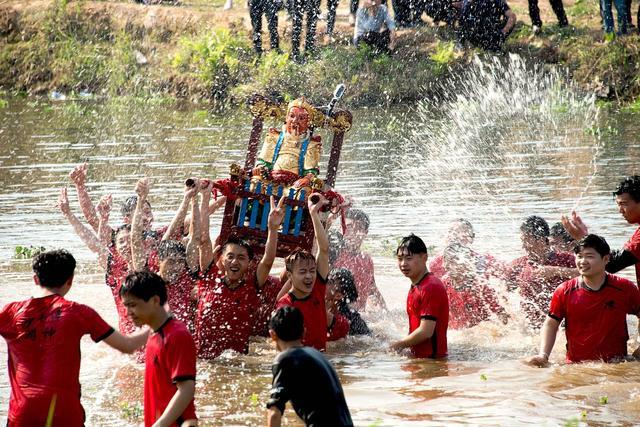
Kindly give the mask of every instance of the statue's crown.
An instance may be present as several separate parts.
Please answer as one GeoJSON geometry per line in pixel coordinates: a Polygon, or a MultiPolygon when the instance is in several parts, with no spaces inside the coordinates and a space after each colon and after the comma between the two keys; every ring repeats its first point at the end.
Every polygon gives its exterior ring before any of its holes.
{"type": "Polygon", "coordinates": [[[302,108],[306,110],[309,115],[309,116],[313,116],[316,111],[314,107],[303,97],[294,100],[288,103],[287,112],[292,108],[295,107],[302,108]]]}

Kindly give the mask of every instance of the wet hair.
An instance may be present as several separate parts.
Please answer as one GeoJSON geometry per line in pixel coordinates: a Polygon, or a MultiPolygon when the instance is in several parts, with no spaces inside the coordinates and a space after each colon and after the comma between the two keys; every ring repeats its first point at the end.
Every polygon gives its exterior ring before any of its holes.
{"type": "Polygon", "coordinates": [[[604,238],[600,236],[594,234],[590,234],[579,240],[574,250],[574,253],[579,254],[583,249],[587,248],[591,248],[595,250],[599,254],[603,257],[610,254],[610,247],[604,238]]]}
{"type": "Polygon", "coordinates": [[[47,288],[58,288],[64,285],[74,274],[76,265],[76,261],[71,253],[63,249],[58,249],[40,253],[33,258],[32,263],[32,268],[38,280],[40,286],[47,288]]]}
{"type": "Polygon", "coordinates": [[[158,248],[158,259],[161,261],[172,256],[178,256],[186,259],[186,249],[184,245],[180,242],[173,240],[164,240],[159,243],[158,248]]]}
{"type": "Polygon", "coordinates": [[[302,338],[304,331],[304,321],[302,312],[298,308],[291,306],[285,306],[275,311],[271,317],[269,323],[269,329],[274,331],[278,338],[283,341],[288,342],[298,340],[302,338]]]}
{"type": "Polygon", "coordinates": [[[460,260],[461,257],[473,255],[470,248],[459,243],[452,243],[445,248],[442,255],[444,260],[460,260]]]}
{"type": "Polygon", "coordinates": [[[404,237],[401,241],[396,251],[396,255],[399,255],[401,252],[405,252],[410,255],[419,254],[427,254],[427,248],[423,240],[419,237],[412,233],[408,236],[404,237]]]}
{"type": "Polygon", "coordinates": [[[223,253],[227,246],[232,244],[239,246],[243,248],[247,251],[248,256],[250,260],[254,258],[254,251],[252,247],[248,241],[244,239],[234,236],[228,238],[222,246],[221,250],[223,253]]]}
{"type": "Polygon", "coordinates": [[[131,272],[126,278],[124,283],[121,287],[119,292],[120,298],[126,295],[130,295],[148,302],[153,296],[158,296],[160,299],[160,304],[163,305],[167,302],[167,295],[166,282],[156,273],[145,271],[131,272]]]}
{"type": "Polygon", "coordinates": [[[550,233],[549,227],[547,221],[543,218],[539,216],[533,215],[526,218],[524,222],[521,224],[520,229],[521,233],[533,236],[537,238],[548,238],[550,233]]]}
{"type": "Polygon", "coordinates": [[[301,249],[297,249],[284,259],[286,270],[291,273],[296,262],[303,261],[311,261],[315,264],[316,261],[313,255],[308,251],[301,249]]]}
{"type": "Polygon", "coordinates": [[[352,303],[358,300],[358,293],[353,275],[348,269],[344,268],[333,268],[329,274],[327,280],[329,282],[336,281],[338,285],[337,286],[340,291],[343,295],[346,303],[352,303]]]}
{"type": "Polygon", "coordinates": [[[114,230],[113,237],[114,235],[114,239],[118,234],[119,233],[124,230],[131,232],[131,225],[129,224],[124,224],[119,226],[114,230]]]}
{"type": "Polygon", "coordinates": [[[473,226],[469,220],[462,218],[457,218],[452,221],[450,228],[451,228],[455,225],[460,224],[464,225],[469,230],[471,239],[475,238],[475,232],[473,226]]]}
{"type": "Polygon", "coordinates": [[[363,211],[359,209],[355,209],[351,208],[345,212],[345,217],[357,222],[363,225],[366,231],[368,232],[370,225],[370,220],[368,215],[363,211]]]}
{"type": "MultiPolygon", "coordinates": [[[[123,203],[120,209],[122,217],[131,217],[135,210],[137,204],[138,196],[134,195],[127,198],[123,203]]],[[[150,204],[147,199],[146,203],[151,209],[151,204],[150,204]]]]}
{"type": "Polygon", "coordinates": [[[568,233],[564,227],[561,222],[556,222],[550,229],[550,237],[560,237],[566,243],[571,243],[575,241],[575,239],[568,233]]]}
{"type": "Polygon", "coordinates": [[[640,202],[640,175],[633,175],[625,178],[620,182],[613,193],[613,196],[619,196],[626,193],[636,202],[640,202]]]}
{"type": "Polygon", "coordinates": [[[345,246],[344,239],[343,235],[339,232],[335,230],[329,231],[327,236],[329,241],[329,263],[332,264],[337,260],[345,246]]]}

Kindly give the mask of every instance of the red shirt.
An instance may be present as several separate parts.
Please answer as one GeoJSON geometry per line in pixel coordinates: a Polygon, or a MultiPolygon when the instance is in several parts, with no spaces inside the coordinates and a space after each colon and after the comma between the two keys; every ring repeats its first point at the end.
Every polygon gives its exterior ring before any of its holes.
{"type": "Polygon", "coordinates": [[[352,254],[345,250],[340,253],[340,254],[334,263],[333,268],[346,268],[353,274],[356,287],[358,294],[358,298],[353,305],[356,310],[361,311],[365,309],[368,297],[372,294],[376,286],[374,274],[374,265],[370,256],[365,253],[352,254]]]}
{"type": "Polygon", "coordinates": [[[243,284],[233,289],[229,288],[223,278],[223,273],[218,270],[214,262],[208,271],[199,282],[198,289],[198,302],[196,315],[195,336],[198,347],[198,356],[209,360],[218,357],[223,351],[230,349],[247,355],[249,338],[254,328],[255,315],[260,303],[257,287],[255,283],[255,273],[247,273],[248,280],[243,284]]]}
{"type": "MultiPolygon", "coordinates": [[[[640,260],[640,226],[634,233],[628,242],[624,244],[624,249],[632,253],[636,258],[636,259],[640,260]]],[[[640,285],[640,262],[635,264],[636,276],[636,283],[640,285]]]]}
{"type": "Polygon", "coordinates": [[[590,360],[600,360],[609,361],[622,358],[627,355],[627,341],[629,337],[627,327],[626,314],[640,315],[640,291],[631,281],[608,273],[603,286],[595,292],[583,284],[581,277],[575,278],[565,282],[558,287],[554,293],[550,305],[549,316],[559,321],[566,319],[565,331],[567,339],[567,347],[566,360],[570,362],[580,362],[590,360]]]}
{"type": "Polygon", "coordinates": [[[80,400],[81,389],[79,380],[80,360],[80,339],[88,333],[95,342],[107,338],[114,330],[90,307],[66,300],[59,294],[7,304],[0,312],[0,333],[6,340],[8,347],[8,367],[11,390],[8,417],[9,425],[19,427],[44,426],[52,400],[55,399],[55,409],[52,426],[83,426],[85,415],[80,400]]]}
{"type": "Polygon", "coordinates": [[[521,297],[520,305],[522,310],[534,328],[539,328],[545,320],[548,306],[552,295],[557,286],[563,282],[564,278],[559,276],[546,280],[535,276],[535,271],[542,266],[553,266],[571,268],[575,268],[575,258],[572,254],[560,252],[551,252],[548,257],[542,265],[530,262],[528,257],[524,256],[513,261],[510,265],[510,271],[507,279],[511,285],[517,287],[521,297]]]}
{"type": "Polygon", "coordinates": [[[350,328],[350,323],[346,316],[339,313],[335,313],[332,324],[328,329],[328,341],[335,341],[343,338],[347,336],[349,332],[350,328]]]}
{"type": "MultiPolygon", "coordinates": [[[[196,379],[196,349],[194,341],[185,324],[170,317],[159,329],[149,336],[146,346],[145,355],[144,406],[145,426],[150,427],[163,414],[170,401],[177,391],[176,382],[196,379]]],[[[184,420],[196,419],[194,400],[192,400],[173,426],[180,426],[184,420]]]]}
{"type": "Polygon", "coordinates": [[[272,314],[276,307],[278,293],[279,293],[282,287],[280,280],[270,275],[259,294],[260,305],[254,315],[255,319],[252,335],[267,337],[269,336],[268,328],[268,324],[272,314]]]}
{"type": "Polygon", "coordinates": [[[120,289],[129,272],[128,262],[122,256],[121,257],[112,245],[109,250],[105,280],[112,293],[118,316],[119,329],[122,334],[129,334],[135,330],[135,326],[128,317],[126,308],[123,304],[119,294],[120,289]]]}
{"type": "Polygon", "coordinates": [[[458,329],[469,328],[475,326],[481,322],[489,320],[492,313],[499,314],[506,314],[505,310],[498,301],[495,291],[487,285],[474,281],[467,286],[459,289],[455,287],[450,277],[446,274],[442,280],[447,292],[450,310],[449,327],[453,329],[458,329]]]}
{"type": "Polygon", "coordinates": [[[410,347],[414,356],[420,358],[438,358],[447,356],[447,332],[449,316],[449,304],[446,290],[442,282],[432,274],[427,273],[420,281],[417,285],[412,285],[407,297],[407,312],[409,319],[409,334],[419,327],[422,319],[433,320],[437,323],[432,337],[417,345],[410,347]]]}
{"type": "Polygon", "coordinates": [[[305,331],[302,341],[304,345],[313,347],[321,351],[326,350],[327,332],[327,323],[325,302],[326,284],[326,280],[317,275],[311,294],[306,297],[299,299],[290,291],[279,300],[276,308],[280,308],[286,306],[292,306],[297,308],[301,311],[303,315],[305,331]]]}
{"type": "Polygon", "coordinates": [[[195,287],[197,279],[186,268],[185,270],[176,281],[168,284],[167,289],[167,298],[171,313],[174,317],[187,325],[190,331],[194,330],[195,315],[196,309],[196,304],[192,297],[192,293],[195,287]]]}
{"type": "MultiPolygon", "coordinates": [[[[487,277],[491,276],[503,278],[505,267],[503,263],[491,255],[487,254],[483,255],[471,250],[472,255],[474,256],[476,269],[477,274],[486,276],[487,277]]],[[[447,272],[444,267],[443,255],[438,255],[431,259],[429,263],[429,272],[433,274],[438,278],[442,279],[447,272]]]]}

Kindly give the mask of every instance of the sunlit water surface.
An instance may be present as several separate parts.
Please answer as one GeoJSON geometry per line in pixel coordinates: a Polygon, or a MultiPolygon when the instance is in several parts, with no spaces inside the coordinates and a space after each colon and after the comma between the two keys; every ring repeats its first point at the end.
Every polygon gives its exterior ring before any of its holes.
{"type": "MultiPolygon", "coordinates": [[[[521,255],[518,227],[524,217],[537,213],[552,222],[576,207],[595,232],[605,235],[613,247],[620,247],[634,230],[618,215],[610,193],[621,176],[637,173],[639,116],[599,111],[591,97],[576,92],[561,74],[528,67],[516,57],[497,62],[473,63],[456,84],[461,95],[442,100],[430,99],[411,109],[355,111],[354,127],[346,137],[336,186],[370,214],[372,225],[366,247],[376,262],[376,280],[390,308],[390,313],[366,312],[365,317],[377,335],[372,338],[352,338],[329,345],[327,355],[340,374],[355,425],[406,426],[465,424],[478,425],[561,425],[571,423],[634,425],[640,417],[640,371],[638,363],[563,365],[564,338],[558,340],[549,370],[526,367],[520,360],[536,351],[539,338],[516,319],[506,326],[491,321],[470,330],[449,332],[450,356],[447,361],[413,360],[387,351],[388,342],[407,333],[404,303],[409,284],[396,268],[392,254],[398,238],[412,231],[424,238],[429,245],[441,250],[449,220],[466,216],[476,227],[475,249],[508,261],[521,255]]],[[[113,300],[93,255],[86,249],[54,206],[60,187],[70,184],[66,174],[79,162],[90,163],[89,188],[95,200],[102,194],[113,193],[115,207],[133,192],[134,181],[145,174],[153,179],[151,199],[157,224],[167,224],[180,200],[183,179],[188,176],[225,177],[230,162],[243,162],[251,121],[247,113],[216,115],[190,107],[165,106],[161,102],[69,100],[62,102],[13,99],[0,116],[0,304],[28,297],[35,292],[28,262],[12,259],[16,244],[69,248],[81,262],[76,283],[67,298],[91,305],[113,325],[117,322],[113,300]]],[[[224,355],[217,361],[199,363],[196,403],[203,425],[261,425],[271,377],[270,364],[276,352],[265,340],[256,339],[248,356],[224,355]]],[[[103,345],[86,340],[83,344],[81,380],[88,425],[135,425],[140,422],[143,367],[103,345]]],[[[9,392],[6,364],[6,346],[0,343],[0,416],[6,416],[9,392]]],[[[509,295],[512,315],[518,318],[516,297],[509,295]]],[[[286,421],[290,425],[300,425],[290,409],[286,421]]],[[[74,194],[71,207],[80,215],[74,194]]],[[[629,322],[635,340],[635,318],[629,322]]]]}

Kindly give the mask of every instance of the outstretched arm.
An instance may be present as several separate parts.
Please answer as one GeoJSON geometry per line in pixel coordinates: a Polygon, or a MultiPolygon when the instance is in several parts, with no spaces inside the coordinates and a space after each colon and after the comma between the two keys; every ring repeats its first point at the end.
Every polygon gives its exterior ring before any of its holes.
{"type": "Polygon", "coordinates": [[[197,271],[199,267],[199,249],[201,242],[201,238],[200,225],[201,227],[200,208],[198,201],[197,194],[191,198],[192,220],[190,221],[189,238],[186,248],[187,263],[190,271],[193,272],[197,271]]]}
{"type": "Polygon", "coordinates": [[[257,267],[256,275],[258,288],[262,288],[267,280],[274,261],[276,256],[277,250],[278,231],[284,217],[285,211],[283,208],[283,203],[286,197],[281,197],[276,206],[273,195],[270,198],[270,206],[271,208],[268,219],[268,233],[263,256],[257,267]]]}
{"type": "Polygon", "coordinates": [[[198,180],[195,180],[195,185],[190,187],[185,186],[183,199],[173,219],[163,237],[162,240],[180,240],[186,217],[189,206],[194,196],[197,194],[199,185],[198,180]]]}
{"type": "Polygon", "coordinates": [[[566,230],[575,240],[579,240],[589,234],[588,228],[579,215],[574,211],[572,211],[570,219],[567,215],[562,215],[561,222],[566,230]]]}
{"type": "Polygon", "coordinates": [[[131,235],[132,258],[134,271],[139,271],[145,269],[147,256],[144,243],[143,234],[143,214],[145,203],[146,205],[149,189],[149,185],[148,178],[142,178],[137,183],[135,189],[137,196],[137,202],[133,217],[131,235]]]}
{"type": "Polygon", "coordinates": [[[124,335],[117,331],[114,331],[113,333],[103,340],[109,346],[123,353],[131,354],[136,350],[145,345],[149,334],[150,329],[146,327],[139,331],[128,335],[124,335]]]}
{"type": "Polygon", "coordinates": [[[548,363],[549,357],[555,343],[555,341],[560,322],[552,317],[548,316],[543,325],[541,331],[541,338],[540,351],[539,355],[530,358],[527,362],[528,364],[539,367],[545,367],[548,363]]]}
{"type": "Polygon", "coordinates": [[[99,219],[86,187],[86,182],[88,166],[87,163],[83,163],[83,164],[76,166],[73,171],[68,175],[74,184],[77,192],[81,210],[85,218],[94,231],[98,232],[99,219]]]}
{"type": "Polygon", "coordinates": [[[211,192],[214,184],[210,182],[205,188],[201,189],[202,196],[200,212],[201,215],[200,240],[199,256],[200,270],[206,273],[214,259],[214,254],[213,247],[210,235],[210,222],[209,203],[211,196],[211,192]]]}
{"type": "Polygon", "coordinates": [[[318,194],[319,198],[318,202],[314,204],[309,199],[308,206],[310,215],[312,220],[315,236],[315,240],[317,245],[316,266],[317,272],[322,278],[327,279],[329,272],[329,243],[326,231],[320,218],[319,213],[322,207],[328,203],[329,203],[322,195],[318,194]]]}
{"type": "Polygon", "coordinates": [[[107,249],[102,247],[99,240],[93,231],[80,222],[78,218],[71,212],[69,205],[67,187],[62,188],[58,199],[57,206],[63,215],[70,223],[76,233],[91,251],[100,255],[102,251],[107,249]]]}

